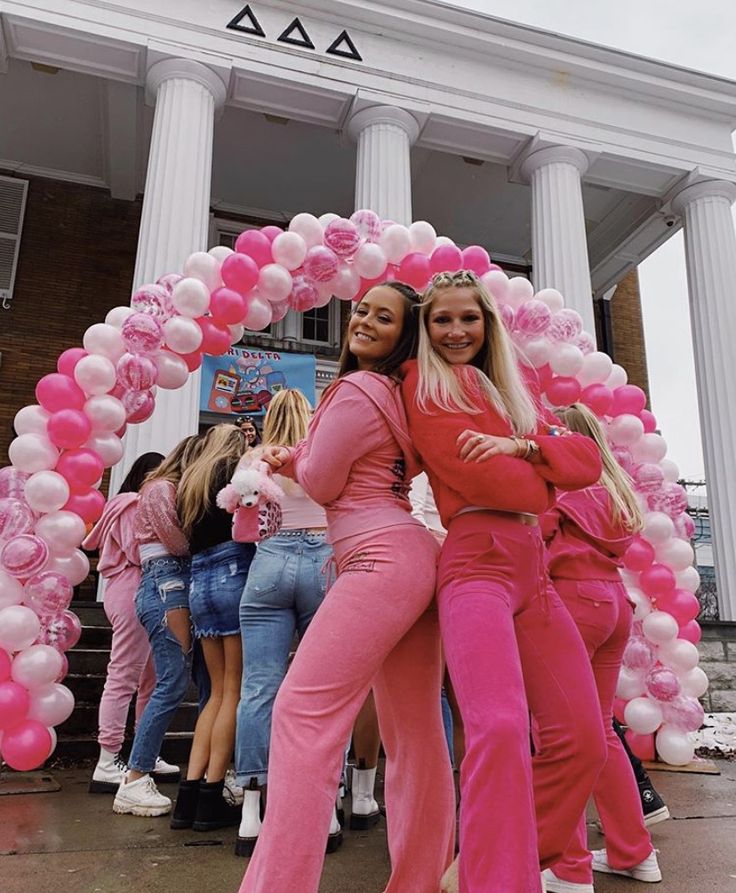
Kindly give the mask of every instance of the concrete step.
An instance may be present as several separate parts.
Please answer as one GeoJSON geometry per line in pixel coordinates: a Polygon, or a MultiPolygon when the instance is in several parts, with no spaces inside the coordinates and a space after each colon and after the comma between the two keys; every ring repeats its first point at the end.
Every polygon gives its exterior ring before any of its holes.
{"type": "MultiPolygon", "coordinates": [[[[62,724],[58,728],[58,732],[71,737],[82,736],[97,733],[99,704],[91,702],[77,701],[72,715],[62,724]]],[[[183,702],[172,719],[169,730],[173,732],[193,732],[198,713],[197,703],[183,702]]],[[[134,729],[134,712],[131,708],[128,718],[126,728],[132,737],[134,729]]]]}
{"type": "MultiPolygon", "coordinates": [[[[86,735],[68,736],[59,734],[58,744],[51,761],[59,760],[75,763],[91,762],[96,760],[99,754],[99,746],[94,735],[86,735]]],[[[176,732],[166,734],[160,755],[166,760],[179,765],[188,762],[191,746],[192,734],[187,732],[176,732]]],[[[130,748],[130,741],[123,746],[123,754],[128,755],[130,748]]]]}
{"type": "Polygon", "coordinates": [[[109,628],[110,624],[101,602],[81,601],[76,599],[71,602],[70,608],[80,619],[84,625],[91,626],[97,626],[109,628]]]}

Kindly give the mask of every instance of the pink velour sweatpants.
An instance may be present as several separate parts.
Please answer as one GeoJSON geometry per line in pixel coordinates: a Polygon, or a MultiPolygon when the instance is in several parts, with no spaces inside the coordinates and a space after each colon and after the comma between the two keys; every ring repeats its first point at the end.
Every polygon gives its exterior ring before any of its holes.
{"type": "Polygon", "coordinates": [[[604,734],[590,665],[579,634],[545,574],[543,547],[538,527],[525,525],[513,516],[480,510],[456,516],[451,522],[439,565],[438,598],[442,636],[449,669],[465,727],[466,755],[461,767],[460,893],[539,893],[541,868],[555,863],[566,849],[605,758],[604,734]],[[529,710],[534,718],[537,732],[535,760],[530,755],[529,710]]]}
{"type": "Polygon", "coordinates": [[[155,675],[147,633],[136,616],[135,597],[140,579],[140,567],[128,566],[106,584],[103,603],[105,612],[112,626],[112,644],[103,693],[100,701],[98,721],[99,725],[98,744],[107,750],[116,753],[120,750],[124,739],[126,721],[132,697],[136,694],[136,724],[149,700],[155,683],[155,675]]]}
{"type": "MultiPolygon", "coordinates": [[[[606,836],[607,861],[613,868],[630,868],[642,862],[652,851],[652,840],[644,822],[640,797],[632,767],[621,741],[612,726],[612,709],[623,652],[631,631],[633,612],[622,582],[602,580],[581,581],[556,578],[554,585],[577,626],[585,644],[596,680],[607,744],[607,759],[593,789],[593,795],[606,836]]],[[[592,883],[592,858],[587,845],[587,830],[584,812],[562,859],[554,865],[554,872],[559,878],[577,883],[592,883]]]]}
{"type": "Polygon", "coordinates": [[[273,714],[269,762],[268,800],[263,827],[239,893],[317,893],[346,741],[368,691],[373,687],[386,759],[385,794],[391,874],[386,890],[390,893],[438,893],[441,876],[452,858],[454,823],[454,791],[440,708],[441,656],[437,612],[430,606],[434,595],[438,546],[430,534],[418,525],[401,525],[344,539],[333,545],[339,574],[312,621],[277,696],[273,714]]]}

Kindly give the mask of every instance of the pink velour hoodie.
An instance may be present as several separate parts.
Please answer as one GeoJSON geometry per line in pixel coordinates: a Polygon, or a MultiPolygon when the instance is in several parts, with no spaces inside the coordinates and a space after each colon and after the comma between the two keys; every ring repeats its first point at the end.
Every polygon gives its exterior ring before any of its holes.
{"type": "Polygon", "coordinates": [[[291,450],[290,461],[278,472],[295,479],[314,501],[325,507],[331,542],[373,530],[403,524],[420,524],[411,514],[411,505],[408,497],[409,483],[421,468],[409,438],[407,422],[397,383],[386,376],[366,371],[357,371],[338,379],[325,392],[310,425],[307,438],[291,450]]]}
{"type": "Polygon", "coordinates": [[[99,573],[107,580],[113,579],[128,567],[140,565],[138,546],[134,534],[135,515],[139,497],[138,493],[123,493],[115,496],[107,502],[101,517],[81,545],[86,550],[100,549],[100,556],[97,567],[99,573]]]}

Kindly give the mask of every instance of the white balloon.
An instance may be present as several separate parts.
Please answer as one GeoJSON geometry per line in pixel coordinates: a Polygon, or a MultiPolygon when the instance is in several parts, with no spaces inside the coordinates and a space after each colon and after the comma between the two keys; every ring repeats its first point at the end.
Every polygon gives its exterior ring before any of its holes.
{"type": "Polygon", "coordinates": [[[481,282],[486,289],[495,298],[498,303],[509,303],[508,299],[510,278],[501,270],[492,270],[483,274],[481,278],[481,282]]]}
{"type": "Polygon", "coordinates": [[[278,234],[272,243],[272,254],[275,262],[289,271],[293,271],[300,267],[304,260],[307,252],[307,245],[304,239],[299,233],[289,231],[278,234]]]}
{"type": "Polygon", "coordinates": [[[340,219],[340,215],[336,214],[332,212],[327,212],[319,216],[318,221],[323,228],[326,228],[328,224],[332,222],[333,220],[340,219]]]}
{"type": "Polygon", "coordinates": [[[632,447],[641,439],[644,433],[643,424],[639,418],[630,414],[623,414],[611,419],[607,426],[607,432],[610,440],[616,445],[632,447]]]}
{"type": "Polygon", "coordinates": [[[203,334],[201,329],[194,319],[182,316],[175,316],[166,321],[163,326],[164,339],[167,346],[176,353],[187,354],[194,352],[200,347],[203,339],[203,334]]]}
{"type": "Polygon", "coordinates": [[[298,233],[304,240],[308,248],[323,244],[324,232],[323,227],[319,220],[312,214],[304,212],[296,215],[290,222],[288,230],[291,232],[298,233]]]}
{"type": "Polygon", "coordinates": [[[126,412],[121,400],[109,394],[89,397],[84,406],[84,411],[91,423],[93,433],[115,432],[126,422],[126,412]]]}
{"type": "Polygon", "coordinates": [[[382,248],[378,244],[367,242],[360,247],[353,260],[353,266],[357,273],[364,278],[369,279],[373,279],[383,274],[387,265],[387,258],[382,248]]]}
{"type": "Polygon", "coordinates": [[[613,363],[608,355],[600,351],[593,351],[585,356],[579,374],[578,372],[577,378],[582,387],[586,387],[591,384],[606,382],[610,374],[613,363]]]}
{"type": "Polygon", "coordinates": [[[162,351],[153,358],[158,370],[158,375],[157,382],[158,386],[164,389],[176,389],[182,387],[187,381],[189,374],[189,370],[185,361],[177,355],[169,351],[162,351]]]}
{"type": "Polygon", "coordinates": [[[77,383],[87,395],[94,396],[107,394],[116,385],[116,367],[108,357],[95,354],[91,354],[78,361],[74,369],[74,378],[77,383]]]}
{"type": "Polygon", "coordinates": [[[667,445],[664,439],[659,435],[655,433],[646,433],[632,446],[631,451],[634,461],[638,463],[659,463],[665,457],[667,450],[667,445]]]}
{"type": "Polygon", "coordinates": [[[87,329],[83,337],[83,347],[91,354],[98,354],[106,357],[114,363],[125,353],[127,349],[123,341],[121,332],[113,326],[103,323],[97,323],[87,329]]]}
{"type": "Polygon", "coordinates": [[[664,724],[657,734],[655,740],[657,752],[664,761],[672,765],[685,765],[692,761],[694,754],[694,742],[689,734],[664,724]]]}
{"type": "Polygon", "coordinates": [[[691,566],[675,573],[677,587],[688,591],[692,593],[696,593],[700,586],[700,577],[699,573],[695,567],[691,566]]]}
{"type": "Polygon", "coordinates": [[[93,434],[87,441],[85,446],[97,452],[103,460],[105,467],[110,467],[116,464],[122,457],[124,448],[121,439],[111,432],[107,433],[102,432],[97,434],[93,434]]]}
{"type": "Polygon", "coordinates": [[[47,564],[44,568],[44,572],[55,572],[67,577],[72,586],[77,586],[88,576],[90,568],[89,561],[86,555],[81,551],[77,549],[69,555],[52,554],[47,564]]]}
{"type": "Polygon", "coordinates": [[[563,343],[556,343],[551,350],[550,363],[552,369],[556,374],[564,376],[576,376],[581,369],[585,358],[581,350],[577,347],[571,344],[563,343]]]}
{"type": "Polygon", "coordinates": [[[47,542],[52,551],[59,551],[64,550],[69,552],[79,547],[85,536],[85,523],[75,512],[60,510],[48,513],[38,520],[35,526],[35,533],[47,542]]]}
{"type": "Polygon", "coordinates": [[[551,288],[547,288],[539,291],[535,296],[538,300],[543,301],[550,309],[554,314],[564,307],[564,299],[562,295],[557,289],[551,288]]]}
{"type": "Polygon", "coordinates": [[[676,639],[660,646],[658,653],[658,658],[663,665],[675,671],[678,675],[686,673],[697,667],[699,660],[699,655],[697,647],[692,643],[683,639],[676,639]]]}
{"type": "Polygon", "coordinates": [[[17,435],[32,433],[40,434],[45,436],[47,431],[47,422],[50,417],[50,413],[37,404],[21,407],[14,417],[13,425],[17,435]]]}
{"type": "Polygon", "coordinates": [[[279,303],[287,299],[292,290],[293,284],[292,276],[285,267],[278,263],[266,264],[260,269],[257,287],[262,297],[273,303],[279,303]]]}
{"type": "Polygon", "coordinates": [[[516,309],[524,302],[531,299],[534,295],[534,290],[531,282],[524,277],[517,276],[509,279],[506,302],[516,309]]]}
{"type": "Polygon", "coordinates": [[[222,286],[222,280],[220,274],[220,269],[221,263],[212,255],[206,252],[195,252],[188,257],[184,265],[183,271],[185,277],[192,277],[200,280],[207,288],[209,292],[213,291],[222,286]]]}
{"type": "Polygon", "coordinates": [[[659,704],[647,697],[636,697],[629,701],[624,708],[624,716],[626,724],[634,732],[638,734],[649,734],[655,732],[662,723],[663,715],[659,704]]]}
{"type": "Polygon", "coordinates": [[[616,696],[625,700],[629,700],[643,694],[646,689],[645,677],[643,672],[631,670],[625,667],[620,668],[616,691],[616,696]]]}
{"type": "Polygon", "coordinates": [[[31,691],[52,683],[59,677],[64,665],[61,653],[51,646],[43,644],[35,644],[16,654],[13,660],[11,670],[11,678],[31,691]]]}
{"type": "Polygon", "coordinates": [[[530,364],[536,368],[540,368],[549,362],[552,348],[549,342],[544,337],[527,341],[520,344],[520,350],[522,357],[528,359],[530,364]]]}
{"type": "Polygon", "coordinates": [[[71,495],[68,483],[63,476],[54,471],[45,470],[34,473],[26,482],[24,494],[29,507],[35,511],[44,513],[55,512],[64,506],[71,495]]]}
{"type": "Polygon", "coordinates": [[[409,227],[410,242],[413,251],[415,251],[430,255],[436,246],[436,232],[433,226],[426,221],[415,221],[409,227]]]}
{"type": "Polygon", "coordinates": [[[707,675],[699,666],[696,666],[679,676],[683,695],[698,698],[702,697],[708,689],[709,683],[707,675]]]}
{"type": "Polygon", "coordinates": [[[437,236],[434,248],[445,246],[455,246],[456,243],[450,238],[443,235],[437,236]]]}
{"type": "Polygon", "coordinates": [[[37,637],[40,631],[40,620],[33,610],[23,605],[11,605],[0,610],[0,647],[9,653],[23,650],[31,645],[37,637]]]}
{"type": "Polygon", "coordinates": [[[611,370],[610,374],[605,382],[606,386],[613,390],[614,389],[627,383],[628,379],[628,376],[625,369],[619,365],[614,363],[611,370]]]}
{"type": "Polygon", "coordinates": [[[336,297],[343,300],[352,300],[356,295],[360,287],[360,277],[357,271],[350,265],[346,264],[342,264],[337,275],[330,283],[332,294],[336,297]]]}
{"type": "Polygon", "coordinates": [[[642,627],[644,635],[649,641],[658,644],[663,644],[671,641],[675,639],[678,633],[679,629],[677,622],[674,617],[665,611],[655,610],[646,616],[642,622],[642,627]]]}
{"type": "Polygon", "coordinates": [[[240,342],[243,338],[245,330],[243,325],[237,324],[239,325],[232,325],[228,326],[231,333],[231,344],[236,344],[240,342]]]}
{"type": "MultiPolygon", "coordinates": [[[[210,299],[210,290],[199,278],[187,277],[177,282],[173,289],[171,298],[174,307],[181,316],[195,319],[203,315],[209,307],[210,299]]],[[[163,330],[166,332],[166,323],[163,330]]]]}
{"type": "Polygon", "coordinates": [[[627,586],[627,594],[634,604],[634,621],[642,620],[652,612],[651,602],[647,595],[640,589],[634,586],[627,586]]]}
{"type": "Polygon", "coordinates": [[[665,481],[675,483],[679,480],[680,476],[679,468],[675,462],[668,458],[664,458],[660,461],[659,465],[663,472],[665,481]]]}
{"type": "Polygon", "coordinates": [[[655,546],[665,542],[675,534],[674,524],[669,516],[662,512],[647,512],[644,518],[644,527],[641,532],[641,536],[650,543],[655,546]]]}
{"type": "Polygon", "coordinates": [[[71,691],[64,685],[57,683],[52,684],[36,689],[31,695],[27,718],[37,720],[48,726],[58,725],[68,719],[74,708],[75,699],[71,691]]]}
{"type": "Polygon", "coordinates": [[[400,224],[392,224],[382,231],[378,244],[383,251],[388,262],[396,264],[400,263],[406,255],[411,252],[411,238],[408,228],[400,224]]]}
{"type": "Polygon", "coordinates": [[[230,248],[220,245],[211,247],[208,252],[217,261],[220,266],[224,260],[235,252],[230,248]]]}
{"type": "Polygon", "coordinates": [[[113,327],[119,331],[126,319],[136,311],[130,306],[118,306],[111,309],[107,314],[105,318],[105,324],[113,327]]]}
{"type": "Polygon", "coordinates": [[[42,434],[28,433],[16,437],[10,444],[8,451],[10,462],[21,471],[32,474],[39,471],[53,469],[59,457],[59,452],[53,444],[42,434]]]}
{"type": "Polygon", "coordinates": [[[23,600],[25,592],[22,585],[17,579],[0,570],[0,610],[8,606],[20,604],[23,600]]]}
{"type": "Polygon", "coordinates": [[[691,545],[687,542],[677,537],[673,537],[659,544],[655,547],[655,554],[657,562],[667,565],[675,572],[684,570],[692,565],[694,561],[694,551],[691,545]]]}

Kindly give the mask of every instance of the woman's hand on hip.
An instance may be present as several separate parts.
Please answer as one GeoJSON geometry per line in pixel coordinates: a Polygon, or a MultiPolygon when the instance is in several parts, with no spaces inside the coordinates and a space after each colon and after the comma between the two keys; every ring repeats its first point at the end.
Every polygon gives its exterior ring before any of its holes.
{"type": "Polygon", "coordinates": [[[518,444],[510,437],[497,436],[466,429],[457,437],[458,455],[464,462],[480,462],[485,461],[495,455],[501,455],[516,456],[518,452],[518,444]]]}

